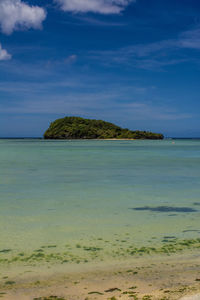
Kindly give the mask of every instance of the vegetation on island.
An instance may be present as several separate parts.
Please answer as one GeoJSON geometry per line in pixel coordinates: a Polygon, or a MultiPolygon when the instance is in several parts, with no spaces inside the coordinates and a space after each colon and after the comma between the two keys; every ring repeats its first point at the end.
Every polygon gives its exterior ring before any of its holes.
{"type": "Polygon", "coordinates": [[[51,123],[49,128],[44,134],[44,139],[163,139],[164,137],[162,134],[145,131],[138,131],[140,130],[133,131],[126,128],[122,128],[116,125],[102,120],[88,119],[83,118],[79,117],[67,117],[60,119],[58,119],[51,123]]]}

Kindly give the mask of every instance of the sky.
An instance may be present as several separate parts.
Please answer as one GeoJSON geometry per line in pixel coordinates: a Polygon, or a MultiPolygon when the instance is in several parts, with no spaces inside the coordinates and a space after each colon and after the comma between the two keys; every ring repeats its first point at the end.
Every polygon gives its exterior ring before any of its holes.
{"type": "Polygon", "coordinates": [[[41,137],[52,121],[65,116],[80,116],[86,118],[102,119],[133,130],[145,130],[163,133],[167,137],[200,137],[200,0],[194,0],[11,0],[0,0],[0,137],[41,137]]]}

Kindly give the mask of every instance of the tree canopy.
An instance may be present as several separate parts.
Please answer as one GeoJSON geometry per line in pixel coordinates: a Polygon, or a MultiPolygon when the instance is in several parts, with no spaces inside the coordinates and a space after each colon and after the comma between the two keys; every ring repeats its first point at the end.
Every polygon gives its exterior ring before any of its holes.
{"type": "Polygon", "coordinates": [[[133,131],[128,129],[124,129],[116,125],[102,120],[88,119],[83,118],[79,117],[67,117],[60,119],[58,119],[51,123],[50,126],[44,134],[44,139],[162,139],[164,138],[162,134],[145,131],[138,131],[140,130],[133,131]]]}

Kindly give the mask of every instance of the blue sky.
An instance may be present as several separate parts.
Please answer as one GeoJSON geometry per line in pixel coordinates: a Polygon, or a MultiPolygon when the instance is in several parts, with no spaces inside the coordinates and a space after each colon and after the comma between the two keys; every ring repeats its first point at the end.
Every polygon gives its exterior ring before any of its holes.
{"type": "Polygon", "coordinates": [[[162,133],[166,136],[178,137],[200,137],[200,0],[63,0],[0,0],[0,137],[41,136],[54,119],[69,115],[103,119],[131,129],[148,130],[162,133]]]}

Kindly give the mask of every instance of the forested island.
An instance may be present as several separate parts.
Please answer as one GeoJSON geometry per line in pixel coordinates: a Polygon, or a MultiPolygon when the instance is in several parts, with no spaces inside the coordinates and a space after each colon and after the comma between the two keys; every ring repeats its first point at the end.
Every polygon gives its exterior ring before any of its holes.
{"type": "Polygon", "coordinates": [[[140,130],[133,131],[126,128],[125,129],[118,126],[109,122],[106,122],[102,120],[88,119],[83,118],[79,117],[67,117],[58,119],[51,123],[50,126],[44,134],[44,139],[163,139],[164,137],[162,134],[145,131],[138,131],[140,130]]]}

